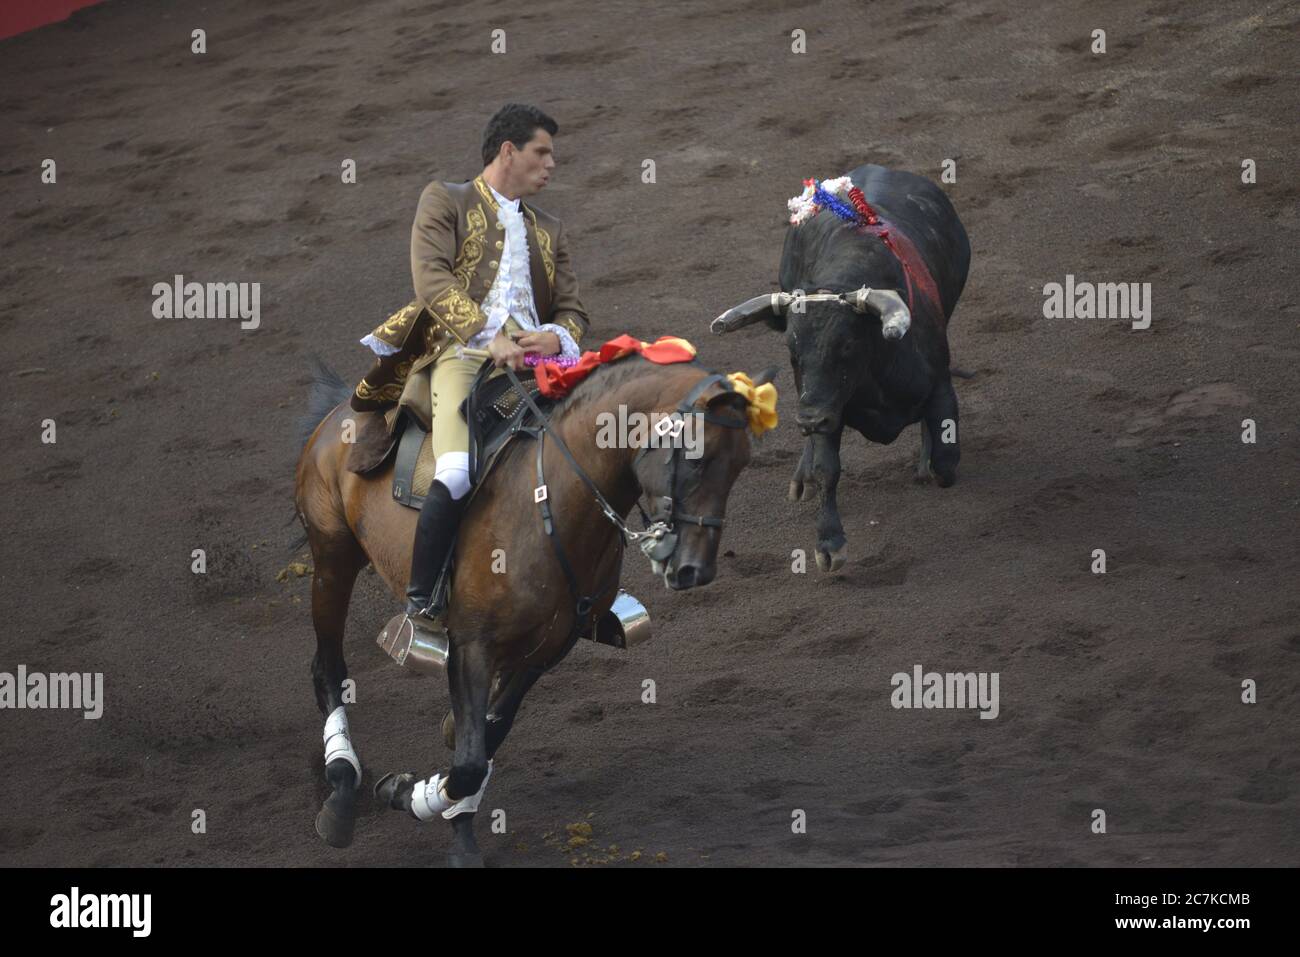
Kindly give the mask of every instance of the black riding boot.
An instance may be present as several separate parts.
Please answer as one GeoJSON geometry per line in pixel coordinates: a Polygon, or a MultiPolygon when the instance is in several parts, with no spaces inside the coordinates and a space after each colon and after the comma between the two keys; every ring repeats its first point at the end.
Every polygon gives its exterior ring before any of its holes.
{"type": "Polygon", "coordinates": [[[445,631],[439,626],[443,608],[430,608],[431,597],[455,536],[468,495],[458,501],[453,500],[446,486],[436,479],[431,485],[418,519],[413,552],[406,611],[391,618],[377,637],[377,644],[399,663],[417,671],[435,671],[446,666],[449,644],[445,631]]]}
{"type": "Polygon", "coordinates": [[[434,480],[421,508],[414,540],[410,579],[407,591],[407,614],[421,617],[429,621],[436,619],[443,609],[430,609],[431,597],[457,531],[467,497],[454,501],[446,487],[441,481],[434,480]]]}

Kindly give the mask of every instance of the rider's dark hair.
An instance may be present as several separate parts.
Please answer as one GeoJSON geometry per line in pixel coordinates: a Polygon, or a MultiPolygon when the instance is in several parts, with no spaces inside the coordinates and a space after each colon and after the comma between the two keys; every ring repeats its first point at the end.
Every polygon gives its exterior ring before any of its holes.
{"type": "Polygon", "coordinates": [[[530,142],[539,127],[553,136],[557,134],[558,126],[554,119],[535,106],[509,102],[495,113],[489,121],[484,132],[482,147],[483,165],[489,165],[496,157],[502,144],[508,140],[521,150],[530,142]]]}

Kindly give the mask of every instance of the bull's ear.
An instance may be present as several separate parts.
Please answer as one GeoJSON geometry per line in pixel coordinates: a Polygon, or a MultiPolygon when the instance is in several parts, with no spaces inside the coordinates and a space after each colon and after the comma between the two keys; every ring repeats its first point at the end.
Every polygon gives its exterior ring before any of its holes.
{"type": "Polygon", "coordinates": [[[771,322],[779,318],[784,326],[783,316],[793,298],[790,294],[782,292],[756,296],[727,310],[711,322],[710,329],[715,334],[727,333],[763,320],[771,322]]]}

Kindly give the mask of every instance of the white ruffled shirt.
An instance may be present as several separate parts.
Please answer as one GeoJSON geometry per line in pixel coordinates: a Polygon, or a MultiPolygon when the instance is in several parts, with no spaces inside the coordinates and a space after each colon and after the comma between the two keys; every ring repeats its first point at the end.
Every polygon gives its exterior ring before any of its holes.
{"type": "MultiPolygon", "coordinates": [[[[555,333],[559,339],[562,356],[576,358],[581,354],[577,344],[567,329],[557,324],[538,324],[531,284],[530,262],[525,222],[519,199],[508,199],[488,185],[498,204],[497,220],[504,228],[503,248],[500,252],[496,277],[480,307],[486,318],[486,324],[480,332],[469,339],[465,347],[456,345],[457,357],[463,357],[465,348],[485,351],[510,316],[523,330],[555,333]]],[[[368,335],[359,341],[381,356],[394,354],[398,349],[368,335]]]]}

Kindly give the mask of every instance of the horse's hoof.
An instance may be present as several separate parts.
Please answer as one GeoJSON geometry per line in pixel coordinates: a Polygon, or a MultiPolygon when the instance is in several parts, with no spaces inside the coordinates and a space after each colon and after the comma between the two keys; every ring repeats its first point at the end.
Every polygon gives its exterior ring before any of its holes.
{"type": "Polygon", "coordinates": [[[414,773],[410,772],[390,772],[377,779],[373,789],[373,794],[385,807],[395,810],[405,810],[399,799],[404,790],[408,797],[416,780],[414,773]]]}
{"type": "Polygon", "coordinates": [[[470,868],[475,869],[484,868],[485,864],[481,853],[477,852],[455,851],[449,851],[447,860],[449,868],[470,868]]]}
{"type": "Polygon", "coordinates": [[[816,561],[819,569],[824,572],[836,572],[847,562],[847,542],[837,549],[831,550],[819,546],[816,550],[816,561]]]}
{"type": "Polygon", "coordinates": [[[315,829],[319,836],[329,845],[336,848],[346,848],[353,842],[355,815],[335,811],[327,800],[315,819],[315,829]]]}

